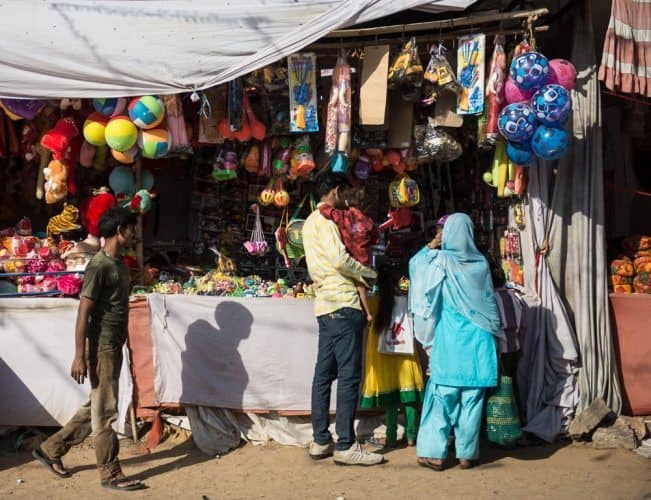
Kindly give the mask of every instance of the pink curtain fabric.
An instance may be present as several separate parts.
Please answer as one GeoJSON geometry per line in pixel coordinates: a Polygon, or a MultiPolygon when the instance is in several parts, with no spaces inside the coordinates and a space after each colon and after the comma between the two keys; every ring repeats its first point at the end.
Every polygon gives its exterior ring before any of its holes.
{"type": "Polygon", "coordinates": [[[626,93],[633,93],[651,97],[651,0],[613,0],[610,22],[606,33],[601,64],[598,75],[599,80],[603,81],[608,89],[626,93]]]}

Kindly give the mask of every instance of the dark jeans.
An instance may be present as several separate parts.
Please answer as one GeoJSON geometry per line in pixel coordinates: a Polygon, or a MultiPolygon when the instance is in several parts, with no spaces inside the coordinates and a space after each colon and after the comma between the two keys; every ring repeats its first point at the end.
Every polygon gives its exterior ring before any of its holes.
{"type": "Polygon", "coordinates": [[[328,429],[331,388],[333,381],[337,378],[336,423],[336,431],[338,438],[336,450],[347,450],[355,443],[354,421],[358,403],[362,366],[362,346],[365,318],[361,311],[350,308],[343,308],[332,313],[318,317],[319,333],[318,351],[312,387],[311,415],[314,441],[319,444],[327,444],[332,438],[328,429]]]}
{"type": "Polygon", "coordinates": [[[109,481],[122,475],[118,459],[119,445],[116,434],[111,426],[118,416],[118,383],[122,362],[122,346],[87,341],[86,350],[87,370],[91,385],[90,398],[63,428],[42,444],[41,448],[46,455],[53,459],[58,459],[67,453],[73,445],[77,444],[93,433],[98,470],[102,481],[109,481]]]}

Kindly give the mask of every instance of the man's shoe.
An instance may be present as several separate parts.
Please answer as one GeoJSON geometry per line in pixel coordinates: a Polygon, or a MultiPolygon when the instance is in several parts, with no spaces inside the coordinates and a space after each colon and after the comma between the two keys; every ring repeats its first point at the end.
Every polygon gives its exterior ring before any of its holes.
{"type": "Polygon", "coordinates": [[[309,449],[309,456],[314,460],[319,460],[324,459],[333,455],[334,449],[334,443],[331,439],[327,444],[319,444],[315,442],[311,442],[309,449]]]}
{"type": "Polygon", "coordinates": [[[342,451],[338,450],[334,450],[334,462],[338,465],[352,465],[371,466],[380,464],[384,462],[384,455],[369,452],[363,449],[359,443],[355,443],[347,450],[342,451]]]}

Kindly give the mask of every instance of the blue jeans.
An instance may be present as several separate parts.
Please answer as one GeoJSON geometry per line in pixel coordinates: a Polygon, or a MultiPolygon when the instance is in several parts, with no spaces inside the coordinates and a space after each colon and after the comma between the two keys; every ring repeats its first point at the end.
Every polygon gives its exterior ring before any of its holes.
{"type": "Polygon", "coordinates": [[[317,359],[312,387],[311,415],[314,441],[319,444],[327,444],[332,438],[329,429],[329,412],[332,382],[337,378],[336,423],[336,431],[338,438],[336,449],[343,451],[351,447],[355,441],[354,423],[358,402],[362,368],[362,346],[365,318],[361,311],[350,308],[344,308],[317,318],[319,327],[319,337],[317,359]]]}

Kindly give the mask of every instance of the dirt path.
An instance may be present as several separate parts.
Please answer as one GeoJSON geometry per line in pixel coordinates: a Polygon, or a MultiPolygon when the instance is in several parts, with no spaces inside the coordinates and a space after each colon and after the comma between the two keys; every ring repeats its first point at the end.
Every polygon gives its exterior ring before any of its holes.
{"type": "Polygon", "coordinates": [[[331,461],[311,462],[305,450],[271,444],[257,447],[247,445],[219,459],[209,459],[187,442],[165,442],[151,456],[129,457],[129,450],[123,447],[122,458],[125,472],[145,480],[151,488],[143,492],[124,494],[101,489],[94,466],[94,452],[90,443],[74,448],[64,460],[74,473],[73,478],[62,480],[50,475],[25,451],[12,458],[0,457],[0,499],[21,498],[88,499],[119,498],[248,499],[255,498],[278,499],[384,499],[420,498],[507,499],[651,499],[651,462],[631,452],[620,450],[598,450],[579,445],[537,447],[507,452],[489,449],[482,449],[482,467],[465,472],[455,466],[439,474],[416,466],[414,449],[400,449],[387,454],[388,464],[374,468],[337,467],[331,461]]]}

